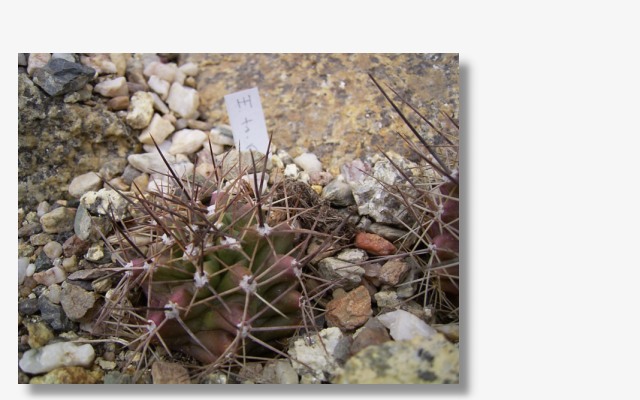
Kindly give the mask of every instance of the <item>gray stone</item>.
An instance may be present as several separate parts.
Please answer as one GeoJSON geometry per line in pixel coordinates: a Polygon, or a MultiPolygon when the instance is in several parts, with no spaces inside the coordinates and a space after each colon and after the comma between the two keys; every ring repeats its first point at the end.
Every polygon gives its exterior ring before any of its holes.
{"type": "MultiPolygon", "coordinates": [[[[409,233],[407,231],[383,224],[377,223],[373,223],[367,227],[367,232],[374,233],[392,242],[393,242],[404,237],[409,233]]],[[[415,237],[414,240],[410,241],[406,244],[409,246],[413,243],[415,243],[415,237]]],[[[412,240],[413,234],[412,237],[407,238],[412,240]]]]}
{"type": "Polygon", "coordinates": [[[94,77],[95,73],[94,69],[67,60],[62,58],[52,58],[45,66],[35,71],[33,75],[33,81],[48,94],[52,96],[60,96],[65,94],[83,89],[88,82],[94,77]]]}
{"type": "Polygon", "coordinates": [[[91,216],[84,205],[80,204],[77,210],[76,215],[74,222],[74,232],[78,238],[83,240],[87,240],[91,234],[92,230],[92,221],[91,216]]]}
{"type": "Polygon", "coordinates": [[[63,59],[69,62],[74,63],[76,62],[76,59],[73,53],[54,53],[51,55],[51,59],[63,59]]]}
{"type": "Polygon", "coordinates": [[[335,256],[338,259],[346,262],[355,263],[366,261],[368,258],[366,251],[359,249],[346,249],[343,250],[335,256]]]}
{"type": "Polygon", "coordinates": [[[18,284],[22,284],[23,283],[25,278],[26,278],[26,271],[29,264],[29,258],[27,257],[23,257],[18,259],[18,284]]]}
{"type": "Polygon", "coordinates": [[[84,193],[91,191],[95,191],[99,190],[102,186],[102,180],[100,176],[94,172],[90,172],[77,176],[73,179],[69,185],[69,192],[72,196],[76,198],[80,198],[84,193]]]}
{"type": "Polygon", "coordinates": [[[98,191],[87,192],[81,197],[80,202],[92,215],[102,215],[113,216],[116,220],[120,220],[126,216],[128,212],[127,207],[128,203],[126,199],[113,189],[101,189],[98,191]]]}
{"type": "Polygon", "coordinates": [[[62,292],[60,298],[60,302],[67,317],[73,321],[81,320],[94,305],[97,297],[95,293],[87,291],[76,285],[65,282],[62,285],[62,292]]]}
{"type": "Polygon", "coordinates": [[[329,201],[332,205],[340,207],[344,207],[349,206],[355,204],[355,200],[352,193],[351,186],[347,183],[340,179],[336,178],[327,184],[323,189],[322,194],[322,198],[329,201]]]}
{"type": "Polygon", "coordinates": [[[38,306],[41,314],[42,320],[46,322],[56,331],[72,330],[73,326],[73,322],[68,319],[61,306],[53,303],[45,296],[40,296],[38,299],[38,306]]]}
{"type": "Polygon", "coordinates": [[[64,207],[59,207],[42,216],[39,220],[45,233],[58,233],[70,231],[73,229],[76,209],[64,207]]]}
{"type": "Polygon", "coordinates": [[[134,179],[141,175],[142,175],[143,172],[137,169],[131,165],[127,164],[121,177],[124,183],[131,185],[134,179]]]}
{"type": "Polygon", "coordinates": [[[20,300],[18,303],[18,310],[20,314],[27,315],[31,315],[39,311],[38,299],[36,298],[26,298],[28,299],[20,300]]]}
{"type": "Polygon", "coordinates": [[[368,346],[381,344],[391,340],[386,328],[375,318],[370,318],[365,324],[364,326],[356,331],[353,336],[353,341],[350,348],[351,354],[355,354],[368,346]]]}
{"type": "Polygon", "coordinates": [[[27,61],[25,53],[18,53],[18,65],[21,66],[27,66],[27,61]]]}
{"type": "Polygon", "coordinates": [[[93,85],[87,84],[81,89],[77,91],[66,94],[63,99],[64,103],[75,103],[92,99],[93,85]]]}
{"type": "Polygon", "coordinates": [[[328,257],[318,262],[318,270],[320,275],[327,280],[334,281],[336,285],[342,287],[346,290],[353,289],[361,283],[361,278],[365,271],[362,267],[332,257],[328,257]]]}
{"type": "Polygon", "coordinates": [[[212,144],[224,145],[229,146],[234,146],[235,143],[233,137],[230,137],[222,133],[222,131],[218,128],[212,128],[209,133],[209,138],[212,144]]]}
{"type": "MultiPolygon", "coordinates": [[[[127,160],[124,158],[113,159],[108,161],[104,163],[100,169],[99,173],[102,178],[107,181],[111,180],[117,176],[123,173],[127,164],[127,160]]],[[[98,188],[92,190],[98,190],[98,188]]]]}
{"type": "Polygon", "coordinates": [[[39,203],[37,209],[37,215],[38,217],[42,217],[42,216],[50,211],[50,205],[47,201],[43,201],[39,203]]]}
{"type": "Polygon", "coordinates": [[[402,302],[398,298],[396,291],[388,291],[384,290],[378,292],[374,294],[374,298],[379,308],[382,309],[386,308],[390,309],[394,309],[398,307],[402,302]]]}
{"type": "Polygon", "coordinates": [[[309,377],[306,381],[315,383],[319,383],[326,380],[336,371],[338,365],[347,357],[349,350],[348,339],[347,341],[338,327],[332,327],[321,330],[318,335],[311,335],[308,339],[302,338],[295,340],[287,352],[292,358],[292,366],[300,375],[309,377]]]}
{"type": "MultiPolygon", "coordinates": [[[[412,218],[398,194],[404,193],[407,199],[414,197],[417,193],[390,161],[385,158],[379,160],[371,167],[358,160],[343,165],[342,173],[351,188],[360,215],[367,215],[377,222],[393,225],[403,223],[411,226],[412,218]],[[394,188],[390,190],[384,186],[394,188]]],[[[405,159],[393,152],[389,152],[388,155],[396,166],[403,170],[410,179],[425,170],[414,163],[405,159]]]]}
{"type": "Polygon", "coordinates": [[[42,226],[40,223],[36,222],[32,222],[24,225],[20,228],[18,230],[18,237],[29,237],[42,231],[42,226]]]}
{"type": "Polygon", "coordinates": [[[133,377],[130,375],[124,374],[115,370],[104,375],[104,379],[103,384],[133,384],[133,377]]]}
{"type": "Polygon", "coordinates": [[[56,304],[60,304],[60,300],[61,292],[62,291],[61,286],[57,284],[53,284],[48,287],[43,291],[42,295],[46,296],[52,303],[56,304]]]}
{"type": "Polygon", "coordinates": [[[35,272],[40,272],[45,271],[53,267],[53,263],[51,259],[42,251],[37,257],[34,263],[35,267],[35,272]]]}

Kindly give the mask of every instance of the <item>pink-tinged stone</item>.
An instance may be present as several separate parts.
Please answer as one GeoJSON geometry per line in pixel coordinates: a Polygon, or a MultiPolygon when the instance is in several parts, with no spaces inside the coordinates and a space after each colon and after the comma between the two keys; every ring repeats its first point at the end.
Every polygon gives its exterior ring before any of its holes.
{"type": "Polygon", "coordinates": [[[355,246],[366,251],[371,254],[380,256],[384,256],[392,254],[397,251],[396,247],[390,242],[378,235],[370,233],[363,232],[359,232],[355,238],[355,246]]]}
{"type": "Polygon", "coordinates": [[[42,68],[46,65],[51,58],[51,53],[31,53],[29,56],[27,70],[28,74],[31,76],[35,70],[35,69],[42,68]]]}
{"type": "Polygon", "coordinates": [[[395,259],[389,261],[384,264],[380,270],[379,274],[379,278],[382,283],[391,286],[395,286],[403,280],[407,275],[411,267],[403,260],[399,259],[395,259]]]}

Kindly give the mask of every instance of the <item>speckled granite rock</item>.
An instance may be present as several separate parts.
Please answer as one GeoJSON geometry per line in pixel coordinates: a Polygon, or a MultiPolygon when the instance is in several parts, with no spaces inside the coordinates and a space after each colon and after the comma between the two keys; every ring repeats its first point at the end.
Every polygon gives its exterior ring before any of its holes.
{"type": "Polygon", "coordinates": [[[79,104],[65,104],[62,99],[49,97],[34,84],[25,73],[18,73],[18,206],[34,209],[42,200],[72,199],[67,189],[73,177],[86,172],[99,170],[103,163],[113,158],[124,157],[132,151],[140,151],[140,145],[128,127],[114,114],[101,105],[92,107],[79,104]]]}
{"type": "Polygon", "coordinates": [[[223,98],[226,94],[256,86],[259,88],[268,131],[275,133],[273,140],[276,146],[289,149],[293,158],[307,150],[317,155],[323,166],[335,175],[339,173],[340,166],[346,161],[377,152],[376,146],[407,156],[411,155],[394,131],[409,132],[366,74],[370,71],[383,85],[387,82],[438,126],[444,123],[439,110],[458,115],[459,101],[459,63],[457,54],[187,54],[181,56],[181,63],[192,62],[198,65],[197,87],[200,95],[199,111],[210,123],[229,123],[223,98]]]}
{"type": "Polygon", "coordinates": [[[391,341],[378,345],[366,347],[346,362],[342,373],[331,383],[350,384],[392,384],[459,383],[459,353],[458,348],[448,341],[440,334],[436,334],[428,338],[417,337],[409,341],[391,341]]]}

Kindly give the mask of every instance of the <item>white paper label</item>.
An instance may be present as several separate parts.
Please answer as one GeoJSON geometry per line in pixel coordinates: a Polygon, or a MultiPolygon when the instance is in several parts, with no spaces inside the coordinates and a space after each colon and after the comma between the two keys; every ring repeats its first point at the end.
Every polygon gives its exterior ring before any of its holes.
{"type": "Polygon", "coordinates": [[[225,102],[231,125],[236,146],[240,151],[251,150],[257,150],[263,154],[267,154],[267,150],[269,138],[267,133],[266,124],[259,96],[258,88],[253,88],[229,94],[225,96],[225,102]]]}

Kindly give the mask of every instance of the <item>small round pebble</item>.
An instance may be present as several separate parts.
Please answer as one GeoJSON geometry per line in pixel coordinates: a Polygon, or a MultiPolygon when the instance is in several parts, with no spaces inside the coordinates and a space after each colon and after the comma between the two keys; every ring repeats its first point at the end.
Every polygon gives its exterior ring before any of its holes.
{"type": "Polygon", "coordinates": [[[62,245],[59,243],[55,241],[51,241],[45,245],[43,249],[44,253],[52,260],[57,258],[61,256],[62,254],[62,245]]]}

